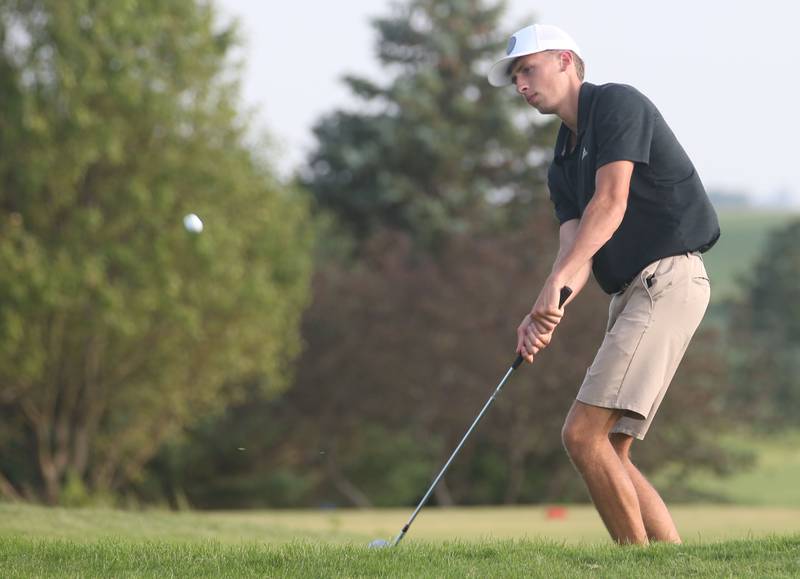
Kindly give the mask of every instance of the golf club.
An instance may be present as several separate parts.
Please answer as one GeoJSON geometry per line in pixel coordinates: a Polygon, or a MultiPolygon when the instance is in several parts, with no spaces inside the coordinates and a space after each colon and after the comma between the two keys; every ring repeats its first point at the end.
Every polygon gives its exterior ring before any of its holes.
{"type": "MultiPolygon", "coordinates": [[[[376,539],[369,543],[369,548],[375,548],[394,547],[401,541],[408,531],[411,525],[452,462],[457,454],[488,408],[495,399],[510,374],[522,363],[523,359],[522,355],[518,353],[517,357],[475,419],[441,470],[435,478],[427,491],[419,503],[408,521],[397,536],[391,542],[380,539],[376,539]]],[[[559,308],[561,308],[572,293],[571,288],[564,286],[560,292],[559,308]]]]}

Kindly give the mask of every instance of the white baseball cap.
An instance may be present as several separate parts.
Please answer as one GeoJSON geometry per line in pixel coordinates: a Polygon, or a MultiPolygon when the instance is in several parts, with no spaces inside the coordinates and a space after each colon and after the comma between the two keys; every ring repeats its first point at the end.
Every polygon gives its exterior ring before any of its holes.
{"type": "Polygon", "coordinates": [[[521,29],[513,34],[509,40],[505,56],[493,64],[488,73],[489,84],[499,87],[511,84],[509,66],[518,57],[548,50],[571,50],[580,57],[583,58],[575,41],[564,31],[554,25],[534,24],[521,29]]]}

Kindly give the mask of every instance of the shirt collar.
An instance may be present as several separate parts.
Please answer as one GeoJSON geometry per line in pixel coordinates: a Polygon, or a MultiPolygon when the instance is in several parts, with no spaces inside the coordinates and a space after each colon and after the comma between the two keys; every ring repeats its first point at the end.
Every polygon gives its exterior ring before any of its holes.
{"type": "MultiPolygon", "coordinates": [[[[597,86],[587,82],[583,82],[579,90],[578,115],[578,138],[582,137],[587,128],[589,113],[597,86]]],[[[562,122],[556,141],[554,159],[559,166],[566,156],[563,153],[570,131],[566,124],[562,122]]]]}
{"type": "Polygon", "coordinates": [[[587,127],[589,113],[596,88],[596,86],[588,82],[583,82],[579,91],[578,116],[578,136],[581,136],[585,131],[587,127]]]}

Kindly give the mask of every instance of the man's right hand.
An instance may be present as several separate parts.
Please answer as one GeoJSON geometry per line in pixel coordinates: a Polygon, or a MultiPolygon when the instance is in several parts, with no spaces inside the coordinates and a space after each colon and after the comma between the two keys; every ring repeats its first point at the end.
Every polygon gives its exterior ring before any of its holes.
{"type": "Polygon", "coordinates": [[[521,355],[528,363],[532,363],[538,352],[547,347],[552,339],[552,330],[548,332],[542,332],[529,312],[519,326],[517,332],[518,336],[517,353],[521,355]]]}

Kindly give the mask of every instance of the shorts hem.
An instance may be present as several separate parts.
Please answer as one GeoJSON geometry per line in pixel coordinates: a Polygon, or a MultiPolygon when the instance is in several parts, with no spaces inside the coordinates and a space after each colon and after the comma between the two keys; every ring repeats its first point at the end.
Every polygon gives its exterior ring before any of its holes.
{"type": "Polygon", "coordinates": [[[647,420],[648,418],[648,412],[644,411],[634,406],[621,404],[617,401],[601,401],[593,400],[579,394],[576,398],[576,400],[588,405],[598,407],[615,410],[622,410],[633,413],[637,415],[636,419],[647,420]]]}
{"type": "Polygon", "coordinates": [[[610,432],[612,434],[622,434],[630,436],[638,440],[643,440],[645,437],[645,433],[638,432],[631,429],[621,428],[614,427],[610,432]]]}

